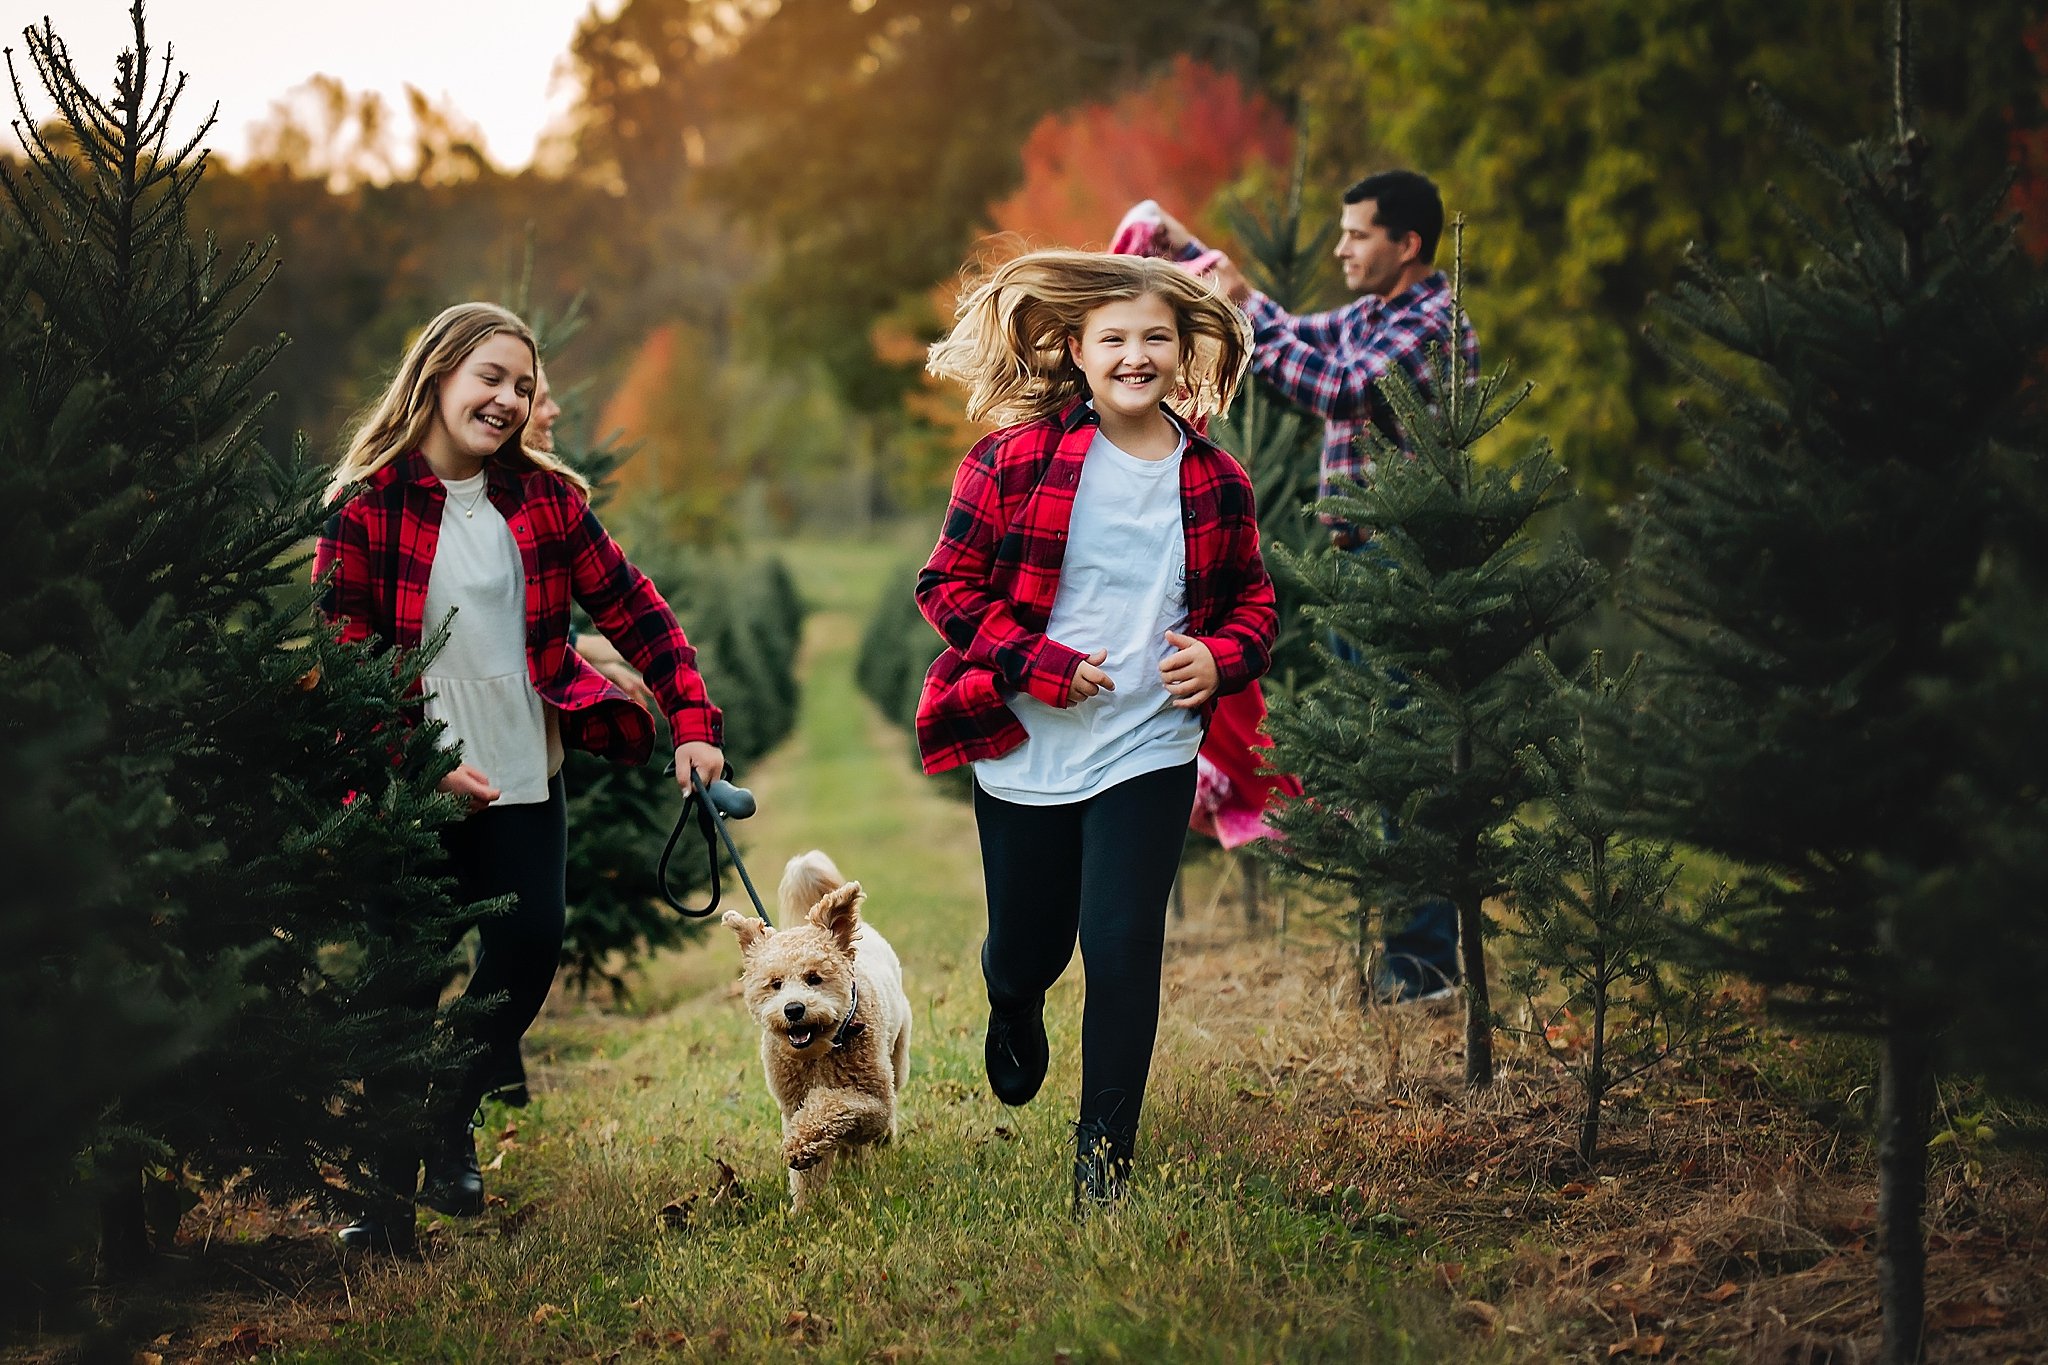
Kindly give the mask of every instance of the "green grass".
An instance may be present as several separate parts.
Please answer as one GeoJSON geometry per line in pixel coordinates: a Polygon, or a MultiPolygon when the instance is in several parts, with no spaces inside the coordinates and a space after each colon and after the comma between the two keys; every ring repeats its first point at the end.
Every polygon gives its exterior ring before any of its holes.
{"type": "Polygon", "coordinates": [[[804,706],[796,736],[745,778],[761,798],[761,813],[744,828],[751,872],[769,895],[787,855],[821,846],[869,890],[868,913],[902,955],[916,1019],[900,1142],[838,1171],[819,1207],[801,1216],[788,1211],[776,1115],[759,1074],[755,1034],[734,994],[738,949],[723,929],[649,966],[634,1015],[558,1006],[532,1037],[543,1088],[528,1111],[498,1114],[482,1136],[490,1189],[506,1202],[472,1223],[435,1222],[424,1263],[370,1269],[352,1285],[349,1311],[279,1357],[299,1361],[640,1359],[1083,1361],[1441,1360],[1470,1358],[1471,1344],[1446,1325],[1443,1297],[1422,1288],[1410,1243],[1382,1240],[1358,1206],[1288,1197],[1295,1183],[1262,1166],[1242,1136],[1231,1074],[1189,1047],[1166,1049],[1141,1142],[1139,1191],[1125,1208],[1077,1227],[1067,1212],[1080,993],[1076,968],[1048,1003],[1054,1068],[1042,1097],[1022,1110],[1006,1110],[988,1094],[979,1062],[985,1005],[975,964],[983,910],[972,815],[908,768],[901,734],[881,724],[851,682],[859,628],[902,547],[880,542],[797,545],[789,558],[815,611],[806,633],[804,706]]]}

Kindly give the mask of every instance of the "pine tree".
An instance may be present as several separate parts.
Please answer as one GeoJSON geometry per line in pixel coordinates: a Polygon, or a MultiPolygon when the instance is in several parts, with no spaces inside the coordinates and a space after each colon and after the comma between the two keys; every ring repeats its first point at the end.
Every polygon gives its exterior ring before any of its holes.
{"type": "MultiPolygon", "coordinates": [[[[20,93],[29,162],[0,170],[0,234],[19,245],[7,303],[0,562],[12,599],[0,622],[0,758],[9,770],[5,844],[39,848],[7,932],[26,949],[5,959],[9,1051],[52,1037],[16,1104],[63,1124],[41,1146],[95,1172],[84,1186],[60,1169],[22,1173],[60,1213],[106,1200],[105,1257],[141,1255],[146,1188],[161,1240],[188,1190],[233,1178],[273,1195],[331,1194],[344,1205],[377,1195],[367,1154],[412,1130],[431,1081],[463,1059],[431,1012],[400,1005],[439,977],[453,911],[434,876],[435,830],[454,810],[433,788],[446,766],[427,734],[398,723],[401,697],[418,666],[341,645],[315,615],[307,542],[324,519],[324,470],[263,454],[255,382],[282,340],[227,357],[224,337],[269,276],[268,248],[252,245],[226,261],[211,237],[191,238],[183,210],[206,166],[199,133],[181,146],[167,136],[184,78],[153,70],[139,2],[111,100],[92,94],[49,22],[27,32],[26,52],[61,121],[61,133],[39,130],[20,93]],[[133,1050],[67,1067],[81,1045],[104,1040],[133,1050]],[[73,1031],[66,1015],[97,1005],[105,1016],[73,1031]]],[[[62,1264],[66,1247],[43,1246],[42,1266],[62,1264]]]]}
{"type": "Polygon", "coordinates": [[[1809,254],[1797,274],[1724,272],[1703,259],[1664,310],[1679,334],[1666,348],[1715,411],[1695,424],[1708,459],[1698,469],[1656,479],[1640,511],[1624,600],[1666,638],[1669,656],[1646,726],[1648,832],[1696,844],[1753,870],[1738,884],[1724,960],[1772,988],[1776,1002],[1811,1027],[1871,1034],[1880,1046],[1879,1257],[1884,1361],[1920,1359],[1924,1322],[1922,1214],[1934,1072],[1942,1047],[1998,1035],[1999,1028],[1951,1030],[1961,1020],[2015,1017],[2014,997],[1985,1002],[1987,982],[2037,984],[2047,956],[2037,885],[1998,903],[1959,904],[1958,895],[2003,892],[2013,870],[2038,867],[2044,815],[2039,780],[2038,694],[2008,715],[1976,713],[1973,703],[2014,700],[1997,671],[2012,665],[2037,687],[2040,649],[2013,632],[2010,606],[2040,584],[2016,576],[2043,537],[2037,370],[2048,339],[2048,297],[1992,210],[1999,186],[1966,204],[1938,174],[1951,164],[1916,127],[1911,9],[1897,6],[1890,132],[1836,154],[1779,111],[1775,117],[1840,193],[1825,220],[1792,212],[1809,254]],[[1699,340],[1727,360],[1699,361],[1699,340]]]}
{"type": "MultiPolygon", "coordinates": [[[[1540,438],[1509,465],[1480,461],[1476,448],[1522,401],[1529,389],[1504,397],[1505,371],[1468,386],[1455,333],[1448,348],[1432,348],[1440,406],[1432,411],[1405,375],[1390,374],[1378,387],[1414,445],[1410,460],[1375,428],[1369,432],[1372,483],[1338,492],[1319,506],[1374,533],[1368,551],[1275,555],[1315,595],[1306,615],[1354,644],[1362,662],[1337,661],[1319,644],[1326,671],[1321,682],[1298,699],[1278,698],[1270,722],[1276,766],[1301,776],[1306,797],[1279,812],[1283,861],[1296,869],[1357,889],[1360,941],[1367,937],[1374,907],[1398,913],[1426,896],[1448,896],[1457,907],[1467,997],[1466,1082],[1475,1087],[1491,1083],[1493,1014],[1483,952],[1484,902],[1506,886],[1505,828],[1535,788],[1516,754],[1559,730],[1562,708],[1531,651],[1590,607],[1603,583],[1603,573],[1568,540],[1540,543],[1530,520],[1571,496],[1564,471],[1540,438]]],[[[1462,321],[1462,279],[1454,278],[1453,316],[1462,321]]]]}
{"type": "MultiPolygon", "coordinates": [[[[1268,688],[1286,692],[1308,686],[1322,672],[1299,609],[1307,593],[1287,569],[1288,560],[1271,552],[1280,546],[1301,555],[1324,533],[1308,509],[1318,492],[1321,428],[1263,379],[1252,377],[1242,388],[1230,411],[1216,421],[1213,436],[1244,464],[1253,481],[1263,549],[1273,572],[1280,626],[1267,679],[1268,688]]],[[[1304,239],[1302,231],[1303,166],[1297,161],[1285,197],[1257,214],[1240,204],[1229,212],[1231,227],[1248,252],[1247,269],[1259,289],[1291,314],[1308,305],[1336,229],[1331,223],[1304,239]]]]}
{"type": "MultiPolygon", "coordinates": [[[[1507,982],[1529,1007],[1528,1033],[1570,1071],[1585,1096],[1576,1151],[1587,1165],[1596,1161],[1607,1093],[1667,1062],[1733,1043],[1740,1034],[1712,973],[1697,969],[1685,949],[1700,922],[1711,922],[1720,898],[1714,894],[1688,919],[1681,919],[1669,899],[1677,871],[1671,846],[1627,839],[1621,832],[1631,810],[1596,797],[1590,778],[1597,769],[1607,778],[1606,795],[1630,791],[1627,751],[1608,751],[1582,719],[1521,752],[1521,762],[1535,783],[1543,820],[1514,823],[1508,868],[1513,918],[1508,929],[1521,951],[1507,982]]],[[[1573,712],[1630,706],[1642,656],[1616,677],[1607,676],[1603,654],[1595,650],[1578,679],[1566,680],[1539,654],[1538,659],[1573,712]]]]}

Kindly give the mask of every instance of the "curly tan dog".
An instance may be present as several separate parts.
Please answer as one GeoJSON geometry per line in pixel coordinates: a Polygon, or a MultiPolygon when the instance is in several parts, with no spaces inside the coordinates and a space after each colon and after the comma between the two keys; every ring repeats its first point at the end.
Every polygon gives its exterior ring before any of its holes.
{"type": "Polygon", "coordinates": [[[826,854],[814,850],[789,860],[778,893],[787,928],[776,930],[749,916],[728,910],[722,921],[736,932],[743,954],[742,989],[748,1008],[761,1028],[761,1054],[769,1089],[781,1110],[793,1205],[802,1209],[822,1187],[837,1152],[893,1139],[896,1129],[896,1097],[907,1078],[911,1013],[897,956],[885,939],[859,916],[863,894],[858,883],[846,881],[826,854]]]}

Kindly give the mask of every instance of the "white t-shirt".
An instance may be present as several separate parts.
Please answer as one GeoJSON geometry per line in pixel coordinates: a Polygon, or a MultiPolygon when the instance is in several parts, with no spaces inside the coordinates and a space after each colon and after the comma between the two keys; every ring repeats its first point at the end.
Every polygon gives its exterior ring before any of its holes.
{"type": "Polygon", "coordinates": [[[531,682],[526,658],[525,573],[518,546],[503,516],[485,495],[485,473],[467,479],[442,481],[447,496],[428,584],[423,629],[430,636],[453,610],[457,613],[447,643],[431,662],[423,680],[426,716],[447,724],[440,741],[442,748],[462,747],[462,761],[477,769],[501,791],[498,806],[546,802],[549,779],[562,760],[558,731],[531,682]]]}
{"type": "Polygon", "coordinates": [[[1084,457],[1047,636],[1085,654],[1106,650],[1102,667],[1116,686],[1069,707],[1053,707],[1020,692],[1007,701],[1030,737],[1007,755],[974,763],[976,781],[993,796],[1024,805],[1051,805],[1081,801],[1124,780],[1194,760],[1203,736],[1198,710],[1174,708],[1157,667],[1175,649],[1163,638],[1168,630],[1184,632],[1188,622],[1180,471],[1186,439],[1166,459],[1144,460],[1117,447],[1098,431],[1084,457]]]}

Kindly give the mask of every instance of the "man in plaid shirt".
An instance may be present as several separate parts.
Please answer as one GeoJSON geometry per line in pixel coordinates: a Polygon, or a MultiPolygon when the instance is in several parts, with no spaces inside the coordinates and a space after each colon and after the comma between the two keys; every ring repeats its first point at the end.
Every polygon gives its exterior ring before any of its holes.
{"type": "MultiPolygon", "coordinates": [[[[1328,496],[1334,477],[1364,478],[1371,473],[1362,437],[1369,422],[1412,457],[1407,437],[1374,386],[1397,366],[1433,405],[1435,377],[1426,358],[1431,343],[1450,344],[1451,294],[1448,280],[1432,263],[1445,217],[1435,184],[1417,172],[1396,170],[1368,177],[1345,191],[1336,254],[1347,286],[1361,297],[1332,311],[1297,317],[1251,287],[1227,255],[1213,267],[1217,286],[1246,312],[1254,327],[1254,372],[1295,403],[1325,420],[1321,491],[1328,496]]],[[[1161,212],[1168,249],[1189,260],[1207,250],[1175,218],[1161,212]]],[[[1460,332],[1467,374],[1476,383],[1479,362],[1476,335],[1466,319],[1460,332]]],[[[1364,539],[1356,529],[1326,516],[1336,545],[1353,549],[1364,539]]]]}
{"type": "MultiPolygon", "coordinates": [[[[1432,343],[1448,345],[1452,336],[1450,283],[1432,262],[1445,220],[1440,191],[1426,176],[1397,169],[1367,177],[1344,192],[1336,254],[1347,285],[1361,297],[1336,310],[1296,318],[1252,287],[1226,255],[1213,268],[1218,287],[1245,311],[1254,326],[1253,371],[1296,404],[1325,419],[1320,491],[1329,495],[1333,478],[1365,479],[1371,473],[1363,436],[1370,422],[1412,458],[1412,446],[1375,386],[1397,366],[1432,406],[1437,398],[1428,352],[1432,343]]],[[[1459,977],[1455,909],[1448,900],[1432,898],[1417,905],[1406,928],[1390,934],[1375,992],[1384,1003],[1449,995],[1459,977]]],[[[1160,213],[1166,248],[1182,259],[1192,259],[1206,250],[1176,218],[1160,213]]],[[[1326,515],[1335,547],[1360,550],[1370,533],[1326,515]]],[[[1479,347],[1468,318],[1460,321],[1466,375],[1477,382],[1479,347]]],[[[1348,642],[1332,636],[1332,651],[1350,663],[1359,658],[1348,642]]]]}

